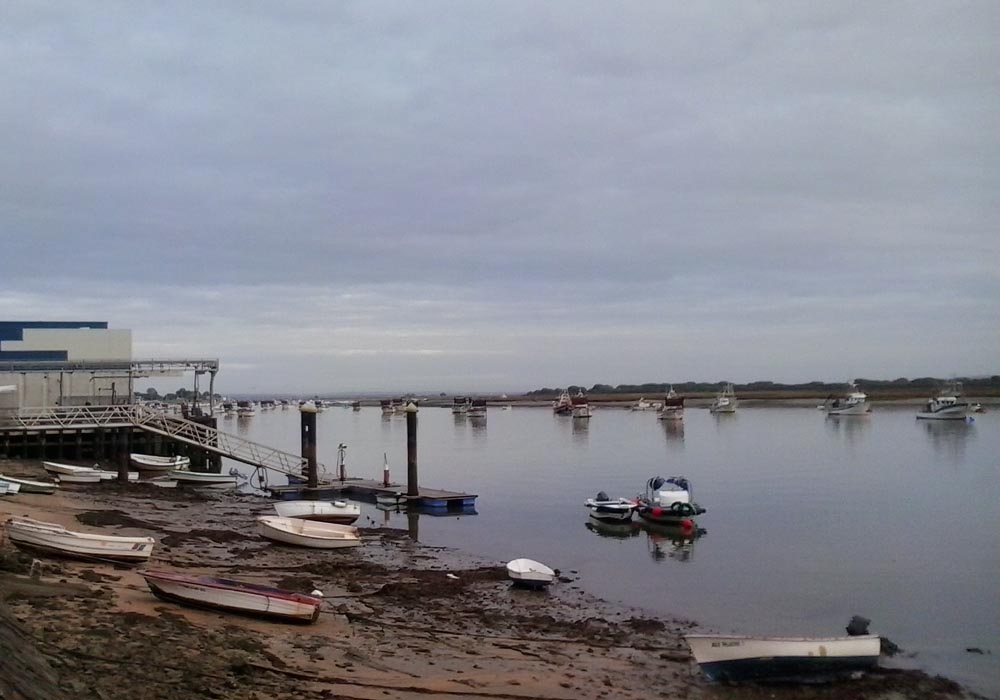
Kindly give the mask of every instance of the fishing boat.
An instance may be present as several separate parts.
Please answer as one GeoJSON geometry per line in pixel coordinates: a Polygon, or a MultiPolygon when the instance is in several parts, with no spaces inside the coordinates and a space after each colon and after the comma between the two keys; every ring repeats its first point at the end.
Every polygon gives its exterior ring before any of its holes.
{"type": "Polygon", "coordinates": [[[600,491],[595,498],[585,500],[585,506],[590,512],[590,517],[601,522],[618,523],[630,521],[637,502],[625,498],[611,499],[605,492],[600,491]]]}
{"type": "Polygon", "coordinates": [[[870,413],[871,409],[867,399],[867,395],[859,390],[854,382],[849,382],[850,391],[845,396],[836,398],[829,398],[822,406],[823,410],[830,416],[863,415],[870,413]]]}
{"type": "Polygon", "coordinates": [[[298,518],[317,521],[344,524],[348,525],[356,521],[360,514],[360,506],[342,501],[299,500],[276,502],[274,508],[278,516],[286,518],[298,518]]]}
{"type": "Polygon", "coordinates": [[[153,594],[160,599],[185,605],[283,620],[311,623],[317,620],[321,611],[322,598],[315,595],[308,595],[277,588],[235,580],[162,571],[143,571],[142,575],[153,594]]]}
{"type": "Polygon", "coordinates": [[[50,494],[54,494],[59,485],[54,482],[40,481],[11,477],[0,474],[0,482],[19,484],[21,493],[50,494]]]}
{"type": "Polygon", "coordinates": [[[487,415],[487,404],[485,399],[473,399],[468,407],[467,414],[469,418],[485,418],[487,415]]]}
{"type": "Polygon", "coordinates": [[[654,404],[644,399],[644,397],[640,397],[636,402],[629,407],[629,410],[634,411],[646,411],[653,410],[656,408],[654,404]]]}
{"type": "Polygon", "coordinates": [[[238,417],[250,417],[256,414],[256,408],[253,402],[248,400],[238,400],[236,407],[236,413],[238,417]]]}
{"type": "Polygon", "coordinates": [[[579,390],[576,396],[571,398],[572,412],[572,418],[588,418],[592,417],[592,410],[589,403],[588,397],[584,394],[582,390],[579,390]]]}
{"type": "Polygon", "coordinates": [[[636,499],[635,511],[642,520],[656,524],[678,525],[686,523],[691,524],[690,519],[707,511],[692,500],[692,486],[685,477],[677,476],[666,478],[655,476],[647,481],[645,494],[636,499]]]}
{"type": "Polygon", "coordinates": [[[467,413],[471,402],[471,398],[458,396],[459,397],[453,397],[453,401],[451,409],[452,414],[457,415],[463,415],[467,413]]]}
{"type": "Polygon", "coordinates": [[[563,391],[558,398],[552,403],[553,412],[557,415],[570,415],[573,409],[572,400],[568,391],[563,391]]]}
{"type": "Polygon", "coordinates": [[[198,472],[189,470],[180,469],[176,470],[171,470],[168,474],[169,478],[174,480],[181,486],[189,486],[219,488],[231,488],[236,486],[237,478],[236,474],[227,474],[207,472],[198,472]]]}
{"type": "Polygon", "coordinates": [[[384,399],[380,401],[380,406],[381,412],[383,416],[391,416],[395,412],[395,408],[392,401],[393,400],[384,399]]]}
{"type": "Polygon", "coordinates": [[[11,542],[25,549],[30,549],[75,558],[93,560],[109,560],[128,563],[138,563],[147,561],[152,553],[155,541],[152,537],[127,537],[85,533],[71,531],[60,525],[26,518],[12,518],[6,521],[7,532],[11,542]]]}
{"type": "Polygon", "coordinates": [[[932,420],[965,420],[973,409],[969,403],[960,400],[961,392],[961,383],[953,382],[935,397],[928,400],[921,410],[916,415],[917,419],[932,420]]]}
{"type": "Polygon", "coordinates": [[[535,589],[543,589],[554,581],[556,574],[554,570],[539,562],[525,558],[518,558],[508,562],[506,566],[508,577],[518,586],[535,589]]]}
{"type": "Polygon", "coordinates": [[[671,385],[660,407],[658,418],[662,420],[682,420],[684,409],[684,397],[678,396],[671,385]]]}
{"type": "Polygon", "coordinates": [[[788,681],[816,679],[841,676],[875,667],[880,653],[880,638],[876,635],[815,638],[805,637],[773,637],[703,634],[688,634],[686,639],[699,666],[709,680],[729,682],[750,681],[788,681]]]}
{"type": "Polygon", "coordinates": [[[735,395],[734,387],[732,383],[727,383],[713,401],[710,407],[710,412],[715,413],[735,413],[737,408],[738,401],[735,395]]]}
{"type": "Polygon", "coordinates": [[[190,458],[181,455],[170,457],[150,455],[135,453],[130,453],[130,461],[133,467],[144,472],[166,472],[175,469],[184,469],[190,467],[190,458]]]}
{"type": "Polygon", "coordinates": [[[43,468],[49,473],[58,479],[59,483],[91,484],[101,482],[101,477],[99,470],[89,467],[82,467],[52,462],[43,461],[43,468]]]}
{"type": "Polygon", "coordinates": [[[297,518],[262,516],[257,518],[258,532],[262,537],[283,543],[312,548],[328,549],[354,547],[361,544],[360,534],[356,527],[331,523],[309,521],[297,518]]]}

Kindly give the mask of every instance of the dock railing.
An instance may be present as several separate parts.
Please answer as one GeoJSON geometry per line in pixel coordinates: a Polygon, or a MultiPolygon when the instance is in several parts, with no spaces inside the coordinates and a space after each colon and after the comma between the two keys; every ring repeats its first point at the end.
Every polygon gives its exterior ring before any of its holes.
{"type": "Polygon", "coordinates": [[[302,457],[230,434],[209,426],[159,412],[141,404],[92,406],[22,409],[9,415],[6,427],[21,430],[95,429],[100,428],[134,427],[172,439],[256,467],[262,467],[288,475],[301,476],[305,461],[302,457]]]}

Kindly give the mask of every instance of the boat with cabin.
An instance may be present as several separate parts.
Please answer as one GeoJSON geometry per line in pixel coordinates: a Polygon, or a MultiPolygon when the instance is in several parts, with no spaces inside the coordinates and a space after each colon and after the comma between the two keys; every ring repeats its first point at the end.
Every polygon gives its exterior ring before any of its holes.
{"type": "Polygon", "coordinates": [[[738,403],[733,384],[731,383],[726,383],[721,391],[717,394],[710,407],[710,412],[722,414],[735,413],[737,409],[738,403]]]}
{"type": "Polygon", "coordinates": [[[870,404],[867,399],[867,395],[859,390],[855,382],[850,382],[848,386],[850,390],[845,396],[835,398],[831,397],[821,406],[828,416],[866,415],[871,412],[870,404]]]}
{"type": "Polygon", "coordinates": [[[706,512],[706,509],[694,502],[692,492],[693,490],[688,479],[682,476],[674,476],[666,478],[655,476],[647,481],[645,493],[636,499],[635,512],[644,521],[655,524],[675,525],[687,523],[691,525],[691,519],[706,512]]]}
{"type": "Polygon", "coordinates": [[[487,415],[487,403],[485,399],[478,398],[476,399],[472,399],[467,410],[467,416],[471,418],[485,418],[487,415]]]}
{"type": "Polygon", "coordinates": [[[236,413],[238,417],[250,417],[256,414],[256,408],[253,402],[248,400],[238,400],[236,406],[236,413]]]}
{"type": "Polygon", "coordinates": [[[573,406],[571,397],[568,391],[563,390],[557,399],[553,402],[552,406],[553,412],[557,415],[568,415],[572,414],[573,406]]]}
{"type": "Polygon", "coordinates": [[[659,409],[659,413],[658,418],[662,420],[682,420],[684,411],[684,397],[678,395],[675,391],[672,385],[671,385],[659,409]]]}
{"type": "Polygon", "coordinates": [[[472,400],[468,397],[453,397],[453,401],[451,411],[453,415],[465,415],[468,411],[472,400]]]}
{"type": "Polygon", "coordinates": [[[656,405],[653,403],[644,399],[644,397],[640,397],[636,402],[629,407],[629,410],[634,411],[648,411],[656,409],[656,405]]]}
{"type": "Polygon", "coordinates": [[[577,394],[571,398],[572,414],[572,418],[590,418],[593,414],[588,398],[581,389],[577,394]]]}
{"type": "Polygon", "coordinates": [[[153,594],[163,600],[190,606],[296,622],[311,623],[318,619],[323,601],[321,595],[307,595],[273,587],[230,579],[184,574],[173,572],[147,570],[141,573],[153,594]]]}
{"type": "Polygon", "coordinates": [[[966,420],[973,407],[967,402],[961,400],[962,387],[960,383],[953,382],[935,397],[928,400],[916,415],[917,419],[932,420],[966,420]]]}

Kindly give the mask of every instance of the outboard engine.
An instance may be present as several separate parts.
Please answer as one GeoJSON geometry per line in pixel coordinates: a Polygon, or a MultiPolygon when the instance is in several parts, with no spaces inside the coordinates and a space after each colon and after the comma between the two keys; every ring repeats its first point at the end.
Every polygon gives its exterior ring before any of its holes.
{"type": "Polygon", "coordinates": [[[599,491],[596,496],[596,501],[606,501],[610,500],[608,495],[603,491],[599,491]]]}
{"type": "Polygon", "coordinates": [[[845,630],[849,636],[863,636],[869,634],[868,627],[871,621],[864,617],[854,614],[845,630]]]}

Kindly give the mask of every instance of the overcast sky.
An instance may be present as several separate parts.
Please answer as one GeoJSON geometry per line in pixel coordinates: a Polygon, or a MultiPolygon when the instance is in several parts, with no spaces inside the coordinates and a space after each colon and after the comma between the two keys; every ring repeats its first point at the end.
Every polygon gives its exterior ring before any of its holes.
{"type": "Polygon", "coordinates": [[[1000,3],[994,2],[428,2],[8,2],[0,5],[0,320],[104,320],[133,332],[136,357],[218,357],[223,363],[217,386],[226,391],[519,390],[570,384],[773,379],[779,381],[1000,373],[1000,3]]]}

